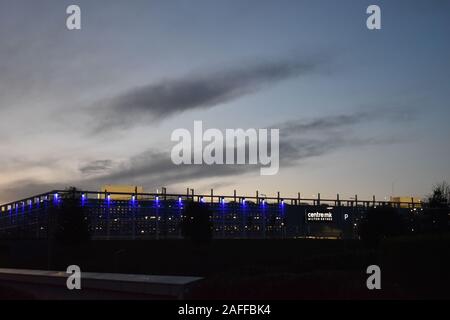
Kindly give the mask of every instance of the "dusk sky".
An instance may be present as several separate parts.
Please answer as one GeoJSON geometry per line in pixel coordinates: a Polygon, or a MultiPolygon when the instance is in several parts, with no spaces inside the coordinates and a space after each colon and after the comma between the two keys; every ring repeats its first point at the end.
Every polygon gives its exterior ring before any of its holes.
{"type": "Polygon", "coordinates": [[[450,181],[450,0],[402,1],[356,0],[352,1],[248,0],[120,1],[0,0],[0,203],[68,186],[97,190],[104,184],[141,184],[148,193],[165,185],[169,192],[185,192],[187,186],[203,193],[214,187],[216,193],[232,194],[234,188],[241,194],[253,195],[256,189],[269,196],[279,191],[286,196],[296,196],[297,192],[309,197],[320,192],[323,198],[358,194],[361,199],[388,197],[392,194],[425,197],[434,184],[444,180],[450,181]],[[170,157],[172,131],[178,128],[193,130],[194,120],[202,120],[205,128],[280,128],[280,172],[273,176],[262,176],[255,166],[173,166],[170,157]],[[70,31],[66,28],[66,6],[77,3],[81,8],[82,30],[70,31]],[[380,5],[382,14],[382,30],[368,30],[366,8],[372,4],[380,5]]]}

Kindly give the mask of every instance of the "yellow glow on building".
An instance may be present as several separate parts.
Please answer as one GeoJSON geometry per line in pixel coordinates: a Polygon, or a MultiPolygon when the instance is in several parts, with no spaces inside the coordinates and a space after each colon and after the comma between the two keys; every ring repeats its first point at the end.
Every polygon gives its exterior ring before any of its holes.
{"type": "Polygon", "coordinates": [[[411,207],[412,203],[414,203],[414,207],[421,207],[422,203],[422,201],[420,198],[416,197],[401,196],[397,196],[393,197],[391,195],[390,200],[390,201],[396,203],[400,203],[400,208],[407,208],[411,207]]]}
{"type": "Polygon", "coordinates": [[[129,194],[134,193],[143,193],[144,191],[143,187],[141,186],[125,185],[104,185],[103,187],[102,185],[100,192],[102,193],[101,197],[104,198],[104,194],[109,193],[112,200],[127,200],[131,199],[129,194]],[[120,193],[127,193],[127,195],[115,194],[114,195],[115,192],[120,193]]]}

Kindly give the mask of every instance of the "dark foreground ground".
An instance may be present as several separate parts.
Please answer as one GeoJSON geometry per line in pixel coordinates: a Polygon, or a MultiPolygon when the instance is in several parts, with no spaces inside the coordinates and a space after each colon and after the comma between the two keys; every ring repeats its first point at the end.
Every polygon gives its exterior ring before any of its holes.
{"type": "MultiPolygon", "coordinates": [[[[93,241],[83,246],[67,247],[50,246],[44,241],[0,241],[0,268],[11,268],[65,270],[68,265],[78,264],[82,271],[166,275],[198,275],[207,278],[189,295],[191,299],[415,299],[450,298],[450,237],[441,235],[390,239],[383,242],[378,250],[366,250],[359,241],[327,240],[216,240],[207,245],[194,245],[188,241],[176,240],[141,241],[93,241]],[[375,263],[381,267],[382,290],[369,291],[366,286],[366,267],[375,263]]],[[[31,298],[22,292],[15,291],[0,284],[0,299],[31,298]]]]}

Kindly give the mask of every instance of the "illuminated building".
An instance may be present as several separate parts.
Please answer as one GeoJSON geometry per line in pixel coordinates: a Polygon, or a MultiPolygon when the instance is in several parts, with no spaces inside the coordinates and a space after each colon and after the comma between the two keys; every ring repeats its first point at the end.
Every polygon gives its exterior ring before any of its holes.
{"type": "MultiPolygon", "coordinates": [[[[168,194],[165,189],[160,193],[143,193],[142,187],[130,186],[103,186],[100,191],[76,191],[76,199],[79,199],[79,206],[89,223],[90,233],[93,239],[174,239],[181,238],[180,226],[187,203],[191,201],[201,202],[210,209],[213,226],[213,237],[226,239],[239,238],[257,239],[266,238],[357,238],[356,227],[365,214],[368,208],[380,205],[391,205],[406,213],[414,210],[418,203],[409,203],[406,207],[401,203],[393,203],[357,200],[329,199],[303,199],[298,198],[262,197],[237,196],[235,191],[234,196],[214,195],[195,195],[189,191],[185,194],[168,194]]],[[[51,234],[50,226],[56,221],[56,215],[70,192],[57,190],[0,206],[0,238],[47,239],[51,234]]]]}

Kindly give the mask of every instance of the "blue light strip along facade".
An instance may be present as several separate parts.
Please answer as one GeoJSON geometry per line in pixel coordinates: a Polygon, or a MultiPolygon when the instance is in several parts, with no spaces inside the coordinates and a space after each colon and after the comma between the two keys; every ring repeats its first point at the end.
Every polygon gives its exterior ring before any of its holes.
{"type": "MultiPolygon", "coordinates": [[[[397,206],[399,211],[410,212],[419,204],[410,203],[407,208],[400,208],[400,204],[385,202],[324,199],[277,198],[237,196],[223,196],[184,194],[101,193],[86,191],[77,191],[77,198],[89,223],[90,232],[92,239],[174,239],[181,238],[180,224],[188,201],[198,201],[209,207],[212,217],[214,238],[245,238],[252,239],[313,237],[353,239],[357,237],[357,229],[358,223],[369,207],[380,205],[397,206]],[[323,220],[317,218],[317,212],[331,213],[331,219],[323,220]]],[[[66,191],[53,191],[23,200],[0,206],[0,238],[29,239],[45,239],[49,237],[50,226],[56,222],[57,209],[64,200],[66,191]]]]}

